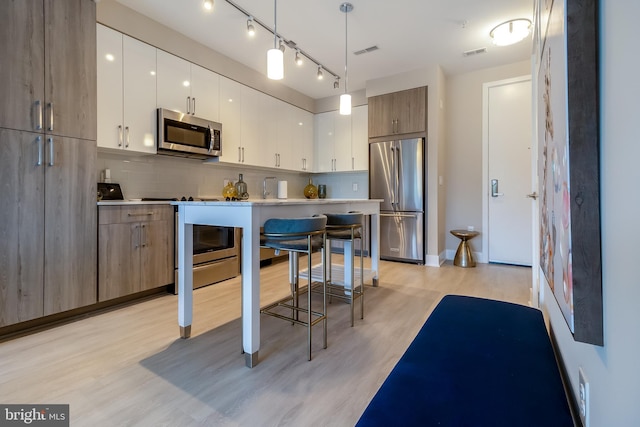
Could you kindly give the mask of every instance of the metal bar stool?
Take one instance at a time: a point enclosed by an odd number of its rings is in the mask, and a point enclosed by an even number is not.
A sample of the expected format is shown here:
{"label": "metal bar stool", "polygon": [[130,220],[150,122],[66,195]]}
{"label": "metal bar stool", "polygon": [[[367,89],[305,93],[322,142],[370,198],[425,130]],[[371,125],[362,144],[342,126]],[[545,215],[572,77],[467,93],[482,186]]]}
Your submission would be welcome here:
{"label": "metal bar stool", "polygon": [[[294,276],[291,281],[291,295],[262,308],[261,313],[289,321],[295,324],[306,326],[308,331],[308,360],[311,360],[312,327],[319,322],[323,322],[324,340],[324,348],[327,348],[327,291],[326,278],[323,267],[323,273],[321,285],[323,290],[322,311],[312,310],[312,279],[309,275],[307,287],[301,290],[299,286],[298,258],[300,254],[307,254],[308,266],[310,272],[312,267],[312,252],[321,251],[324,263],[326,239],[325,229],[328,217],[322,215],[312,217],[298,218],[273,218],[266,221],[263,227],[264,231],[261,236],[261,246],[278,250],[287,250],[290,254],[290,265],[295,267]],[[308,295],[306,308],[299,305],[299,295],[306,291]],[[277,310],[278,306],[292,310],[290,315],[283,314],[282,310]],[[299,313],[305,313],[307,317],[303,316],[301,321]]]}
{"label": "metal bar stool", "polygon": [[[334,297],[345,300],[350,303],[350,310],[351,326],[354,327],[354,303],[356,299],[360,299],[360,309],[361,319],[364,319],[364,294],[363,239],[362,225],[363,221],[363,214],[359,212],[351,212],[344,214],[326,214],[327,218],[327,241],[334,240],[341,240],[347,242],[350,249],[349,254],[345,249],[344,256],[344,261],[345,265],[350,271],[350,278],[345,277],[342,284],[334,283],[332,279],[331,246],[328,242],[327,259],[326,264],[329,272],[327,293],[330,299]],[[355,241],[360,239],[360,272],[359,277],[356,277],[355,270]],[[357,286],[356,279],[359,279],[359,286]]]}

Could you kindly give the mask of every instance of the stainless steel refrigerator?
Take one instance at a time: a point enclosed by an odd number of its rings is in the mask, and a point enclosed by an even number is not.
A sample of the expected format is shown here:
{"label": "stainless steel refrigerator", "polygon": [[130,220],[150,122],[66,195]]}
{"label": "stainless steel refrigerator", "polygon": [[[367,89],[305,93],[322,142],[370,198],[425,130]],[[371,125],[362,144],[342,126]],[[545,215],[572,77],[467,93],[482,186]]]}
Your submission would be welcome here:
{"label": "stainless steel refrigerator", "polygon": [[403,261],[424,264],[425,224],[425,166],[424,157],[425,142],[424,138],[414,138],[370,143],[369,148],[370,153],[369,184],[370,198],[384,200],[380,207],[380,259]]}

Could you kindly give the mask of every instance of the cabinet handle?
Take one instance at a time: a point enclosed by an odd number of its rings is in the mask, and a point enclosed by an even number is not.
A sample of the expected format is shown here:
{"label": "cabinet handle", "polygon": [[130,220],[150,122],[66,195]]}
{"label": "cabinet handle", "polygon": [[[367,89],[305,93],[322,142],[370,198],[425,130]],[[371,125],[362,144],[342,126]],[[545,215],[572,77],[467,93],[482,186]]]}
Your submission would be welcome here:
{"label": "cabinet handle", "polygon": [[278,161],[278,165],[276,166],[280,167],[281,166],[280,159],[280,155],[278,152],[277,157]]}
{"label": "cabinet handle", "polygon": [[146,227],[147,226],[143,225],[141,227],[141,234],[140,232],[141,238],[141,247],[143,247],[143,248],[147,246],[146,237]]}
{"label": "cabinet handle", "polygon": [[125,127],[125,148],[128,148],[129,146],[129,136],[130,132],[129,131],[129,126]]}
{"label": "cabinet handle", "polygon": [[302,160],[302,170],[306,170],[305,166],[306,160],[305,158],[300,159]]}
{"label": "cabinet handle", "polygon": [[192,115],[195,115],[196,109],[196,99],[194,96],[192,99]]}
{"label": "cabinet handle", "polygon": [[41,166],[42,165],[43,155],[43,149],[42,138],[43,137],[39,136],[36,138],[38,153],[38,159],[36,164],[37,166]]}
{"label": "cabinet handle", "polygon": [[353,156],[352,158],[352,170],[355,170],[355,165],[354,161],[355,163],[355,159]]}
{"label": "cabinet handle", "polygon": [[118,128],[118,147],[122,147],[123,143],[123,129],[122,125],[119,125]]}
{"label": "cabinet handle", "polygon": [[48,165],[50,166],[54,166],[55,162],[54,153],[54,142],[53,137],[48,137],[47,139],[49,146],[49,160]]}
{"label": "cabinet handle", "polygon": [[242,148],[242,163],[246,162],[245,161],[245,157],[244,153],[245,154],[244,152],[245,150],[243,146]]}
{"label": "cabinet handle", "polygon": [[135,239],[134,249],[136,249],[139,247],[140,239],[140,226],[138,225],[136,225],[135,228],[137,236],[136,241]]}
{"label": "cabinet handle", "polygon": [[43,126],[43,109],[42,104],[40,100],[37,100],[35,103],[36,112],[37,116],[37,119],[35,127],[36,130],[42,130]]}
{"label": "cabinet handle", "polygon": [[241,147],[238,147],[238,161],[240,164],[241,160]]}
{"label": "cabinet handle", "polygon": [[135,214],[129,213],[127,215],[128,217],[145,216],[153,216],[154,214],[153,210],[148,212],[142,213],[133,213]]}
{"label": "cabinet handle", "polygon": [[278,167],[278,155],[276,152],[274,156],[275,160],[275,167]]}
{"label": "cabinet handle", "polygon": [[49,113],[49,124],[48,129],[49,131],[53,131],[54,129],[54,118],[53,103],[51,102],[48,103]]}
{"label": "cabinet handle", "polygon": [[187,114],[190,114],[191,98],[189,95],[187,98],[187,108],[186,110]]}

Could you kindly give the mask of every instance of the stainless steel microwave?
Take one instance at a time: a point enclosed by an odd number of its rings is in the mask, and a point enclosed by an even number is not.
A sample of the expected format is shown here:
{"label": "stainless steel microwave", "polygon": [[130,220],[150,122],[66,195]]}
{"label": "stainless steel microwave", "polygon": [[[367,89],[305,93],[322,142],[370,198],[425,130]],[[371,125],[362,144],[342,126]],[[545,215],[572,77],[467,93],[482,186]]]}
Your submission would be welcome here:
{"label": "stainless steel microwave", "polygon": [[206,159],[221,156],[222,152],[221,139],[222,124],[189,115],[170,110],[157,108],[158,140],[157,149],[159,154]]}

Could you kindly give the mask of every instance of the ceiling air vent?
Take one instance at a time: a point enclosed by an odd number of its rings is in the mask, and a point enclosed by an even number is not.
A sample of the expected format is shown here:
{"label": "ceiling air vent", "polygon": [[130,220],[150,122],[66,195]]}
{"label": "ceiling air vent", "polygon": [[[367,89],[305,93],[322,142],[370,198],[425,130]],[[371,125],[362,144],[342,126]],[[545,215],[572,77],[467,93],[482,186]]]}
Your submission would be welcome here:
{"label": "ceiling air vent", "polygon": [[466,57],[467,57],[488,52],[486,47],[483,47],[481,48],[470,50],[463,52],[463,56]]}
{"label": "ceiling air vent", "polygon": [[354,55],[359,55],[372,52],[377,50],[379,49],[377,45],[376,47],[375,45],[364,49],[359,50],[354,52]]}

